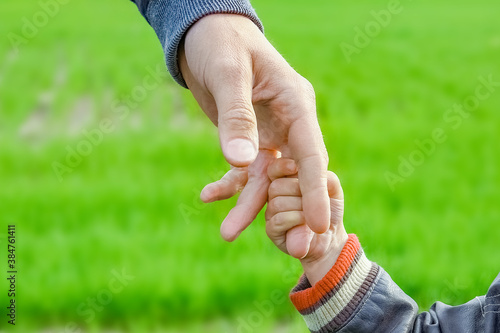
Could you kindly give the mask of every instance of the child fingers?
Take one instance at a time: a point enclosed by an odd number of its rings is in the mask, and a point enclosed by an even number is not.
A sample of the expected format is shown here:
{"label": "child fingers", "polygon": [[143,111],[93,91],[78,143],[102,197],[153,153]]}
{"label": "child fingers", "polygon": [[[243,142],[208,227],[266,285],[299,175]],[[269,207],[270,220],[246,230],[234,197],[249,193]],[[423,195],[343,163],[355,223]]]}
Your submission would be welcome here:
{"label": "child fingers", "polygon": [[287,231],[298,225],[305,224],[305,219],[302,211],[288,211],[278,213],[271,217],[271,218],[266,224],[266,232],[269,238],[273,240],[284,236]]}
{"label": "child fingers", "polygon": [[283,158],[279,158],[270,163],[268,170],[268,174],[269,178],[273,181],[276,179],[284,177],[289,176],[295,175],[298,171],[295,161],[291,159]]}
{"label": "child fingers", "polygon": [[338,177],[334,172],[328,171],[327,174],[327,184],[329,196],[332,199],[342,200],[344,197],[343,192],[340,181]]}
{"label": "child fingers", "polygon": [[301,197],[297,196],[279,196],[270,200],[268,204],[268,208],[271,214],[271,216],[281,212],[292,211],[302,211],[302,201]]}
{"label": "child fingers", "polygon": [[276,197],[281,196],[301,196],[299,182],[297,178],[280,178],[275,180],[270,184],[268,192],[268,200],[271,200]]}
{"label": "child fingers", "polygon": [[286,247],[288,254],[295,258],[300,259],[304,258],[308,254],[310,246],[311,241],[314,234],[309,227],[305,224],[300,224],[287,231],[286,236]]}
{"label": "child fingers", "polygon": [[331,224],[335,226],[342,224],[344,211],[344,201],[341,199],[332,199],[330,200],[331,220]]}
{"label": "child fingers", "polygon": [[344,200],[343,191],[339,179],[336,174],[328,170],[327,176],[327,180],[329,194],[330,198],[331,222],[334,225],[338,225],[342,223],[344,210]]}

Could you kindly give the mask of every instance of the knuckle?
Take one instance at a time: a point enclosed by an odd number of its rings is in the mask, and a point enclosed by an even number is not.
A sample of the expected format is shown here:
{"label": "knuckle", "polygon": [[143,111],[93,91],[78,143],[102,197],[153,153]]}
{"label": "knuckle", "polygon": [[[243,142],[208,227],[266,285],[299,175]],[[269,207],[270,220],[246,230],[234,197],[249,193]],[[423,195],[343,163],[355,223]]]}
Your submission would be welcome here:
{"label": "knuckle", "polygon": [[256,120],[251,103],[245,100],[241,99],[234,99],[226,106],[229,110],[222,110],[226,112],[219,112],[219,123],[230,123],[237,124],[242,127],[247,127],[255,125]]}
{"label": "knuckle", "polygon": [[278,196],[280,192],[280,188],[279,179],[272,181],[271,183],[268,190],[269,198],[271,198],[270,202],[274,200],[271,200],[273,199]]}
{"label": "knuckle", "polygon": [[272,216],[271,212],[268,207],[267,207],[265,211],[265,217],[266,227],[268,223],[269,223],[270,219]]}
{"label": "knuckle", "polygon": [[297,168],[296,163],[293,159],[284,159],[282,160],[284,165],[283,167],[289,175],[295,174],[297,172]]}
{"label": "knuckle", "polygon": [[277,197],[272,199],[269,202],[269,209],[276,214],[277,213],[279,212],[279,204],[277,199],[280,197]]}
{"label": "knuckle", "polygon": [[284,223],[283,214],[276,214],[271,218],[271,222],[270,224],[274,232],[280,232],[283,228]]}
{"label": "knuckle", "polygon": [[294,109],[303,111],[295,114],[287,120],[292,121],[305,115],[311,116],[315,111],[316,100],[313,86],[309,81],[295,72],[291,77],[290,76],[282,86],[282,93],[281,106],[290,107]]}
{"label": "knuckle", "polygon": [[311,102],[315,101],[315,93],[313,85],[305,78],[299,75],[298,74],[297,84],[297,88],[299,91],[301,97]]}
{"label": "knuckle", "polygon": [[315,95],[314,88],[312,84],[305,78],[301,76],[300,78],[300,82],[302,89],[308,93],[308,94]]}
{"label": "knuckle", "polygon": [[[312,165],[316,164],[320,169],[326,171],[328,167],[329,159],[327,154],[323,153],[322,149],[317,149],[319,150],[313,151],[311,152],[302,158],[301,159],[301,163],[304,164]],[[327,176],[325,175],[327,174],[323,173],[321,174]]]}
{"label": "knuckle", "polygon": [[231,76],[233,77],[244,70],[243,62],[239,60],[235,57],[231,56],[231,53],[225,56],[219,57],[215,57],[211,61],[211,67],[218,73],[223,76]]}
{"label": "knuckle", "polygon": [[233,56],[229,55],[213,60],[211,67],[214,72],[214,77],[215,77],[222,82],[227,82],[232,84],[236,84],[242,81],[242,78],[251,78],[251,62],[250,58],[244,57],[240,57],[241,53],[237,52],[231,54],[235,54],[238,56]]}
{"label": "knuckle", "polygon": [[273,232],[272,217],[268,224],[267,222],[265,229],[266,233],[266,235],[270,238],[274,237],[273,236]]}

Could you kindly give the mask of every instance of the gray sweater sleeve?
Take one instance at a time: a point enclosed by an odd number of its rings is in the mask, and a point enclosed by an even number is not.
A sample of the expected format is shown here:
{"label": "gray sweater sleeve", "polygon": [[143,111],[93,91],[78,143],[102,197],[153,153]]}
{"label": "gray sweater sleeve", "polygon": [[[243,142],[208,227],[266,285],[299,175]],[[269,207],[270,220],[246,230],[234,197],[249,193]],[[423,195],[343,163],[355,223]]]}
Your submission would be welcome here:
{"label": "gray sweater sleeve", "polygon": [[387,272],[380,268],[378,276],[374,283],[372,291],[367,296],[363,304],[354,315],[338,332],[389,332],[422,333],[476,333],[500,333],[500,296],[498,292],[500,288],[500,273],[494,281],[485,296],[480,296],[462,305],[452,306],[439,302],[434,303],[429,310],[419,313],[416,303],[396,285]]}
{"label": "gray sweater sleeve", "polygon": [[480,296],[462,305],[452,306],[437,301],[428,311],[419,313],[419,308],[413,299],[403,292],[384,269],[367,259],[356,236],[351,234],[336,263],[323,279],[312,287],[304,275],[291,293],[291,300],[304,319],[310,331],[314,333],[344,332],[373,333],[386,333],[390,332],[401,333],[496,333],[500,333],[500,274],[496,277],[485,296]]}
{"label": "gray sweater sleeve", "polygon": [[210,14],[221,13],[229,13],[243,15],[250,19],[263,31],[263,27],[249,1],[250,0],[132,0],[137,6],[139,10],[157,34],[164,51],[167,67],[173,78],[182,86],[187,87],[185,82],[179,70],[177,54],[179,45],[184,35],[191,25],[201,18]]}

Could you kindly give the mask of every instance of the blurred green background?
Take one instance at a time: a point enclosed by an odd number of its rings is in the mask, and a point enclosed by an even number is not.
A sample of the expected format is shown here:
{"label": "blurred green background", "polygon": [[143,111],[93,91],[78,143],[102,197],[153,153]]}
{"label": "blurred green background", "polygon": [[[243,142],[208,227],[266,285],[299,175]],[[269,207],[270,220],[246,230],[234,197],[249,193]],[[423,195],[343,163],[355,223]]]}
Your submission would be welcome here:
{"label": "blurred green background", "polygon": [[[137,331],[141,332],[306,332],[305,326],[286,296],[301,273],[299,264],[275,249],[265,235],[262,215],[232,244],[225,243],[218,234],[219,225],[236,200],[204,205],[198,199],[199,190],[228,169],[220,151],[216,131],[187,92],[165,75],[162,50],[154,33],[130,1],[71,1],[60,5],[54,15],[44,23],[40,2],[20,0],[0,4],[0,207],[1,275],[7,276],[7,224],[16,224],[17,282],[17,332]],[[345,224],[348,231],[358,234],[369,258],[382,265],[423,310],[437,300],[456,305],[484,293],[499,270],[500,179],[499,174],[500,86],[490,86],[489,97],[473,100],[482,78],[500,82],[500,30],[498,26],[498,0],[433,0],[401,1],[401,10],[376,31],[374,12],[388,9],[386,0],[254,1],[254,5],[265,26],[267,36],[297,71],[310,80],[316,89],[318,113],[330,157],[330,167],[342,180],[346,198]],[[8,283],[4,276],[0,284],[1,330],[9,330],[6,313]],[[69,151],[80,148],[87,155],[73,161],[75,166],[55,173],[54,162],[64,164]],[[369,25],[371,37],[347,59],[340,45],[361,46],[357,31]],[[448,109],[468,102],[470,112],[451,121]],[[151,71],[160,83],[155,89],[143,89],[143,78],[151,78]],[[445,138],[431,148],[428,141],[437,128]],[[112,130],[96,134],[103,118],[112,121]],[[13,34],[24,37],[16,52],[12,49]],[[400,177],[395,184],[387,180],[388,174]],[[88,145],[86,134],[92,135],[96,144]],[[37,23],[30,31],[27,21]]]}

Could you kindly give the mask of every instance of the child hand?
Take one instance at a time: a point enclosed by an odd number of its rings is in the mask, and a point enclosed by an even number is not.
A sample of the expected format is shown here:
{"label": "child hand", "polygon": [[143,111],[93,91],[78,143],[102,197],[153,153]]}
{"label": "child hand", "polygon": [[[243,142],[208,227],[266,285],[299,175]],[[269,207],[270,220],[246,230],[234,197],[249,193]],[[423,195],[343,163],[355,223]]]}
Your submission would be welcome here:
{"label": "child hand", "polygon": [[327,182],[330,201],[331,218],[329,230],[322,234],[316,234],[310,230],[306,223],[302,208],[302,199],[297,174],[297,167],[292,159],[279,158],[270,163],[268,170],[268,175],[272,182],[269,188],[268,203],[266,213],[266,232],[268,236],[279,249],[288,254],[300,259],[307,277],[312,285],[320,280],[330,269],[336,261],[348,237],[343,225],[343,213],[344,209],[343,192],[338,177],[329,170],[327,174]]}

